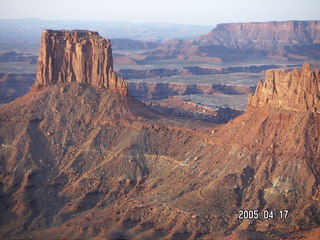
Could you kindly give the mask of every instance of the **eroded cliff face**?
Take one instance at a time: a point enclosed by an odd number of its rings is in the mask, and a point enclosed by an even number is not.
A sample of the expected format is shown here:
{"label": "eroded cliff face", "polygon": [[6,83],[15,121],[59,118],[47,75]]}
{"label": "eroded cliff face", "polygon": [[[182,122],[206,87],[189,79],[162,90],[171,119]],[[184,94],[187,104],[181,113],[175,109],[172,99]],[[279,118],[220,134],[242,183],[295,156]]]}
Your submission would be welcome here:
{"label": "eroded cliff face", "polygon": [[167,41],[159,45],[158,49],[150,53],[154,56],[161,57],[175,56],[179,59],[182,59],[195,61],[214,62],[218,61],[223,62],[239,62],[251,59],[263,59],[267,58],[288,61],[305,59],[307,61],[319,59],[320,31],[320,21],[275,21],[271,22],[259,22],[218,24],[212,31],[205,35],[193,39],[181,41]]}
{"label": "eroded cliff face", "polygon": [[219,24],[208,34],[200,37],[195,41],[200,41],[201,45],[205,45],[209,41],[211,45],[222,45],[230,48],[257,47],[263,47],[278,44],[311,44],[320,43],[320,21],[273,21],[274,22],[238,23]]}
{"label": "eroded cliff face", "polygon": [[127,85],[122,78],[118,77],[113,70],[113,61],[110,40],[100,37],[97,32],[79,30],[71,31],[62,31],[44,30],[42,34],[40,50],[38,62],[38,69],[36,81],[33,87],[33,90],[59,83],[68,82],[72,82],[87,83],[94,86],[103,87],[116,90],[122,93],[127,93]]}
{"label": "eroded cliff face", "polygon": [[249,97],[248,107],[269,107],[288,110],[301,111],[310,111],[320,113],[320,69],[313,71],[308,63],[305,63],[300,71],[299,68],[287,73],[285,70],[266,70],[266,78],[265,82],[259,81],[255,94]]}

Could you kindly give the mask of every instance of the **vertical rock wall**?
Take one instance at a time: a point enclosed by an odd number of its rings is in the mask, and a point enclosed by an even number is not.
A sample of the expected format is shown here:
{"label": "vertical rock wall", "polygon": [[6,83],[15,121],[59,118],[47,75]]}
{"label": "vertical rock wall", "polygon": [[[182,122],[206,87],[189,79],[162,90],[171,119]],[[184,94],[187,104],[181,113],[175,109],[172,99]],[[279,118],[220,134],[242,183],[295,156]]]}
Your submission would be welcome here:
{"label": "vertical rock wall", "polygon": [[127,93],[127,83],[121,78],[116,76],[115,72],[113,70],[113,62],[111,45],[109,39],[104,39],[96,32],[78,30],[74,31],[62,31],[44,30],[41,37],[41,43],[38,64],[38,69],[36,81],[33,87],[33,90],[59,83],[68,82],[72,82],[87,83],[94,86],[103,87],[116,90],[122,93]]}
{"label": "vertical rock wall", "polygon": [[320,70],[312,70],[309,64],[305,63],[301,69],[296,69],[290,72],[286,72],[285,70],[266,70],[266,78],[265,82],[259,81],[255,94],[249,97],[249,107],[270,107],[288,110],[301,111],[310,111],[320,113]]}

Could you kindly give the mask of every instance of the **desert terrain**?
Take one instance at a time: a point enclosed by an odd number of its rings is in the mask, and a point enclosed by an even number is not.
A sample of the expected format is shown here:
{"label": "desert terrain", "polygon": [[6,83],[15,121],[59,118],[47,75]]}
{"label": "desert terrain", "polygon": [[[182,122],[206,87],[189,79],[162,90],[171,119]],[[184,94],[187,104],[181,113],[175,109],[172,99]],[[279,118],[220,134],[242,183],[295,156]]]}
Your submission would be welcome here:
{"label": "desert terrain", "polygon": [[[320,154],[319,150],[320,118],[319,21],[289,21],[254,24],[224,24],[216,26],[212,31],[199,37],[191,36],[187,39],[147,41],[140,39],[105,39],[94,31],[45,30],[41,34],[39,55],[16,51],[8,47],[0,56],[0,89],[1,93],[0,122],[0,237],[7,239],[66,239],[319,239],[320,209]],[[237,29],[246,29],[242,35]],[[30,41],[27,46],[34,46]]]}
{"label": "desert terrain", "polygon": [[[218,116],[224,123],[234,117],[233,111],[244,112],[248,94],[253,93],[259,80],[264,78],[264,70],[282,68],[289,70],[301,66],[306,60],[315,68],[320,67],[319,56],[319,21],[288,21],[282,22],[219,24],[210,31],[208,26],[168,25],[153,27],[146,25],[111,25],[98,23],[70,22],[64,23],[64,28],[71,28],[68,26],[89,27],[99,30],[99,34],[112,36],[111,42],[112,46],[116,73],[128,82],[130,95],[137,98],[156,110],[160,110],[155,102],[166,99],[165,104],[159,103],[161,110],[176,115],[173,110],[177,105],[176,101],[191,105],[195,104],[201,107],[209,107],[212,111],[225,112],[224,116]],[[3,50],[0,56],[0,68],[1,104],[6,103],[28,92],[35,78],[37,69],[37,53],[40,43],[39,39],[40,29],[45,26],[60,28],[62,23],[51,21],[34,20],[19,21],[19,29],[16,20],[0,20],[0,28],[4,33],[0,41]],[[191,114],[179,111],[179,115],[212,121],[212,116],[201,116],[194,114],[189,107]],[[229,100],[234,97],[240,102],[241,108],[229,108]],[[144,33],[138,37],[132,34],[140,31]],[[214,104],[208,102],[209,97]],[[170,98],[175,95],[179,98]]]}

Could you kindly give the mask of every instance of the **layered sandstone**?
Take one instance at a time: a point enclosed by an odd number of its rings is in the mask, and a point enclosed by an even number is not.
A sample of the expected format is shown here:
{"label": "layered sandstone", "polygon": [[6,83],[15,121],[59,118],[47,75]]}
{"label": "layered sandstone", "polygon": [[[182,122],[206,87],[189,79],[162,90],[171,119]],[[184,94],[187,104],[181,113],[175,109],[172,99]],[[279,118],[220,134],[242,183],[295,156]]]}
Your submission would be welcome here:
{"label": "layered sandstone", "polygon": [[320,39],[320,21],[273,21],[271,22],[228,23],[217,25],[212,31],[205,35],[193,39],[181,41],[167,41],[161,44],[159,48],[151,53],[154,56],[163,58],[175,56],[179,59],[191,60],[197,62],[201,59],[202,62],[210,62],[220,60],[222,62],[241,62],[246,59],[263,59],[267,58],[284,60],[289,61],[293,60],[310,59],[318,60],[320,53],[319,49]]}
{"label": "layered sandstone", "polygon": [[42,33],[40,50],[38,62],[38,69],[36,81],[33,87],[33,90],[59,83],[68,82],[72,82],[87,83],[94,86],[103,87],[116,90],[123,93],[127,93],[127,85],[122,78],[118,77],[113,70],[113,61],[110,40],[102,38],[97,32],[79,30],[71,31],[60,31],[46,30]]}
{"label": "layered sandstone", "polygon": [[313,44],[320,43],[320,21],[275,21],[271,22],[261,22],[239,23],[229,23],[219,24],[208,34],[195,39],[196,42],[201,45],[219,45],[231,48],[263,47],[278,44]]}
{"label": "layered sandstone", "polygon": [[298,111],[310,111],[320,113],[320,69],[313,71],[308,63],[305,63],[301,69],[295,69],[291,72],[287,72],[284,70],[266,70],[266,78],[265,82],[259,81],[255,94],[249,97],[249,107],[268,107]]}

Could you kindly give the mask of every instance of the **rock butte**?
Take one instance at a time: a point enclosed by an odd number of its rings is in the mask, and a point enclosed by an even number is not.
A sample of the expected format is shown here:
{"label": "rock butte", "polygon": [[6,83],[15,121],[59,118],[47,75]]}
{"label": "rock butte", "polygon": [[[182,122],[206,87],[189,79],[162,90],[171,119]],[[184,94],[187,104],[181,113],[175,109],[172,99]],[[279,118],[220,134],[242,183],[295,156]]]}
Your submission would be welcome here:
{"label": "rock butte", "polygon": [[68,31],[43,30],[41,38],[41,43],[38,64],[38,70],[36,80],[32,90],[42,89],[41,88],[52,85],[56,83],[71,82],[87,83],[91,85],[116,90],[123,94],[127,94],[127,83],[121,78],[117,76],[113,70],[113,62],[111,45],[109,39],[104,39],[96,32],[80,30]]}
{"label": "rock butte", "polygon": [[279,70],[266,70],[266,78],[265,82],[259,81],[255,94],[249,97],[248,106],[251,107],[263,107],[263,106],[288,110],[301,111],[310,111],[320,113],[320,69],[313,71],[308,63],[305,63],[302,69],[295,69],[291,72],[287,72],[283,69]]}

